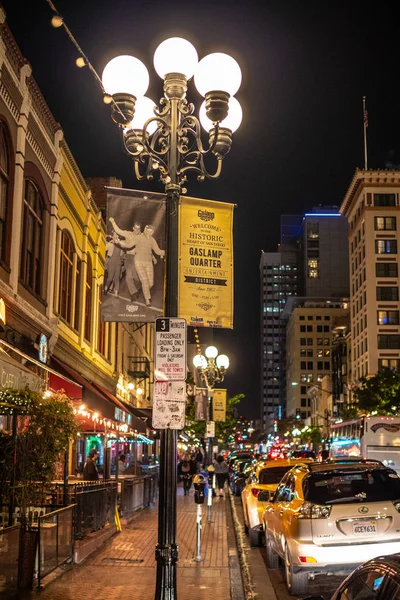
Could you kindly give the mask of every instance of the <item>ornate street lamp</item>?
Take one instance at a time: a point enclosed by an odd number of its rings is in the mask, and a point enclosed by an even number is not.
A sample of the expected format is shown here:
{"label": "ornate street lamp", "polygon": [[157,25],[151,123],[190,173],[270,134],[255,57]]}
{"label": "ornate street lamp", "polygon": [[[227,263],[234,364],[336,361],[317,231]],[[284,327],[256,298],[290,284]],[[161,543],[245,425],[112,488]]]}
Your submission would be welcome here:
{"label": "ornate street lamp", "polygon": [[[214,387],[216,383],[221,383],[224,379],[226,371],[229,367],[229,357],[223,354],[219,355],[216,346],[210,346],[205,349],[205,356],[201,354],[194,355],[193,363],[198,373],[199,377],[207,387],[208,395],[208,421],[213,421],[213,403]],[[212,462],[212,438],[209,438],[208,459],[210,465]]]}
{"label": "ornate street lamp", "polygon": [[[178,277],[178,215],[180,194],[186,192],[184,186],[189,172],[195,172],[198,180],[215,179],[221,174],[222,160],[231,149],[233,132],[240,126],[242,114],[239,102],[233,97],[241,85],[241,69],[232,57],[222,53],[211,54],[198,61],[197,51],[190,42],[181,38],[170,38],[160,44],[154,53],[154,67],[164,84],[164,94],[157,105],[145,96],[149,83],[149,74],[144,64],[133,56],[120,56],[113,59],[105,66],[102,79],[105,92],[104,101],[111,104],[111,117],[120,128],[125,150],[133,159],[136,178],[152,180],[155,173],[164,184],[167,197],[167,247],[165,315],[171,317],[177,316]],[[156,600],[176,600],[176,563],[178,559],[178,548],[176,542],[176,444],[176,430],[162,430],[160,445],[160,489],[158,523]],[[188,81],[194,76],[195,87],[204,98],[197,118],[194,114],[195,106],[186,99]],[[208,134],[208,147],[203,146],[200,122]],[[216,162],[212,172],[205,164],[206,155]]]}

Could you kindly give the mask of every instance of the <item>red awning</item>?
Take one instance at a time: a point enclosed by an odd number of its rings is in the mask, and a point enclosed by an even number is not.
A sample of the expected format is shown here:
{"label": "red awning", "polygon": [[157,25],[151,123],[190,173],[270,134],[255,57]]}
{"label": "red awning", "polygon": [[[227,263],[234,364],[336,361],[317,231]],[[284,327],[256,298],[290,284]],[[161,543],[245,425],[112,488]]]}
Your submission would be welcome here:
{"label": "red awning", "polygon": [[82,399],[83,390],[81,385],[73,383],[69,380],[64,378],[61,374],[55,374],[51,372],[49,374],[49,385],[50,389],[56,392],[62,389],[69,398],[74,399]]}

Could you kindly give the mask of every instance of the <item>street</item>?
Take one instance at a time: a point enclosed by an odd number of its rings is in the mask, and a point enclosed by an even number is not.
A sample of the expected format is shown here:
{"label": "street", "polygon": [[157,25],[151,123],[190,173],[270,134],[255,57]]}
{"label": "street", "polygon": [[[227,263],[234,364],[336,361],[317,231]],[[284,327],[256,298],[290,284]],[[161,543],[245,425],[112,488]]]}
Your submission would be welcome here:
{"label": "street", "polygon": [[[251,579],[254,585],[254,591],[257,593],[260,600],[275,600],[274,596],[269,591],[265,589],[265,581],[270,580],[277,600],[293,600],[293,596],[289,594],[286,587],[285,578],[283,567],[279,569],[268,569],[266,561],[266,554],[265,547],[255,548],[251,548],[249,544],[248,537],[243,534],[242,539],[245,553],[248,563]],[[313,581],[309,581],[309,589],[306,597],[314,595],[321,595],[325,600],[329,600],[343,578],[339,576],[323,576],[317,578]],[[237,518],[243,531],[243,515],[241,503],[241,497],[234,497],[234,506]]]}

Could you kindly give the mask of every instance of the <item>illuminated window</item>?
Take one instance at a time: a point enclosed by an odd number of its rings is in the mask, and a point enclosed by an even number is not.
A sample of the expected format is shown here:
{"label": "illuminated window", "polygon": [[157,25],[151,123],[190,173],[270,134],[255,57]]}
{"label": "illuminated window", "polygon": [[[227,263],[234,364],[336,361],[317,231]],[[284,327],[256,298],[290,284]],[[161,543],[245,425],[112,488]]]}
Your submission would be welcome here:
{"label": "illuminated window", "polygon": [[319,267],[319,260],[317,259],[309,259],[308,262],[308,266],[309,268],[313,268],[318,269]]}
{"label": "illuminated window", "polygon": [[390,311],[377,311],[377,324],[380,325],[398,325],[399,323],[399,311],[397,310]]}
{"label": "illuminated window", "polygon": [[316,268],[310,269],[312,268],[308,269],[308,278],[319,278],[319,269],[314,269]]}

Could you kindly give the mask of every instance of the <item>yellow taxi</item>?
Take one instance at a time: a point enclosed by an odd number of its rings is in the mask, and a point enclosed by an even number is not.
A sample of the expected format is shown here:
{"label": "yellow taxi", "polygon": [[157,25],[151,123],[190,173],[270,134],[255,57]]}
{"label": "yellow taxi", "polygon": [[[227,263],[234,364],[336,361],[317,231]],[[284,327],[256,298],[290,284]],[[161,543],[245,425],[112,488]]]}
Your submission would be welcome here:
{"label": "yellow taxi", "polygon": [[244,525],[245,533],[249,535],[250,547],[260,546],[262,538],[262,516],[270,498],[270,494],[275,492],[281,480],[287,472],[297,465],[314,462],[312,459],[293,459],[274,459],[260,462],[253,471],[246,483],[241,495],[242,504],[244,519]]}

